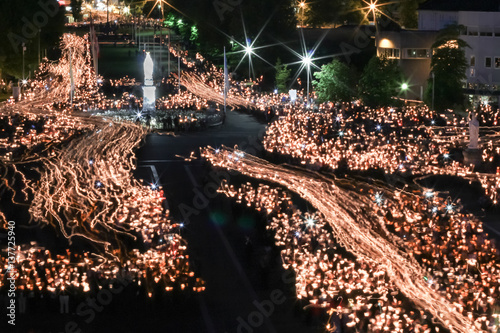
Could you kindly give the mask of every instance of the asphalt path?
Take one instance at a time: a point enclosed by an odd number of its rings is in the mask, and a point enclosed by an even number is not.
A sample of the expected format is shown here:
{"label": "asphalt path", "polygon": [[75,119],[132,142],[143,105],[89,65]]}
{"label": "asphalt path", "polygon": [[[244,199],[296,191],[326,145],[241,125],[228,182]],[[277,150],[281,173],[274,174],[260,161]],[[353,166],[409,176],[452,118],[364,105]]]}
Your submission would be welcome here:
{"label": "asphalt path", "polygon": [[[172,325],[171,320],[189,321],[193,324],[188,328],[198,332],[322,332],[324,327],[321,323],[321,314],[302,311],[303,304],[296,300],[293,274],[283,270],[279,260],[279,252],[265,231],[265,219],[252,209],[243,207],[215,192],[221,178],[214,175],[208,164],[198,159],[200,146],[220,147],[224,145],[230,147],[237,146],[253,154],[260,155],[262,148],[258,142],[265,129],[265,124],[260,123],[252,116],[236,112],[228,112],[225,124],[198,132],[184,132],[149,135],[141,148],[137,151],[138,165],[136,176],[146,183],[155,183],[162,186],[173,220],[184,222],[183,237],[188,241],[188,250],[196,273],[206,281],[206,291],[198,295],[195,304],[198,308],[173,318],[167,318],[160,324],[167,328]],[[247,181],[242,176],[231,176],[231,181]]]}

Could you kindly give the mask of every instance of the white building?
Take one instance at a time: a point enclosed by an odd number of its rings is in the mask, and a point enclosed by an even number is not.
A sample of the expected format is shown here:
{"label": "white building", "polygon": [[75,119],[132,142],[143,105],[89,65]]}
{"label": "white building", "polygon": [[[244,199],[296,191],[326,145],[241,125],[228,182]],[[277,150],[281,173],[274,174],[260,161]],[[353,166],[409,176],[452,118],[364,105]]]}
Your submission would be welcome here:
{"label": "white building", "polygon": [[380,31],[376,39],[378,55],[385,54],[399,61],[402,69],[410,80],[410,86],[414,86],[413,97],[420,98],[419,93],[425,86],[430,74],[430,60],[432,56],[431,46],[434,42],[438,31],[451,24],[463,25],[465,29],[460,37],[471,46],[465,50],[469,65],[467,72],[466,92],[472,95],[500,96],[500,0],[429,0],[421,5],[418,11],[419,18],[418,30]]}
{"label": "white building", "polygon": [[464,25],[465,29],[460,37],[471,46],[465,50],[469,65],[467,72],[467,87],[470,93],[490,93],[497,96],[500,92],[500,0],[431,0],[423,4],[419,10],[419,30],[440,30],[450,24]]}

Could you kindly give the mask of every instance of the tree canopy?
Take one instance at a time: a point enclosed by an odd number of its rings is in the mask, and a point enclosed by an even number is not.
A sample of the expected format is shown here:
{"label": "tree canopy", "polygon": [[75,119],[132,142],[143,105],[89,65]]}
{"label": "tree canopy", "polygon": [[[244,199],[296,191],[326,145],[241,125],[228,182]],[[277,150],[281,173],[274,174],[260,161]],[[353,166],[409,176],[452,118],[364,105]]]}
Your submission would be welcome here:
{"label": "tree canopy", "polygon": [[437,111],[442,111],[449,108],[465,107],[465,96],[463,92],[463,82],[466,78],[466,72],[468,65],[464,49],[469,46],[467,43],[459,38],[460,32],[464,27],[455,25],[451,25],[444,29],[439,33],[433,46],[433,56],[431,62],[431,72],[434,76],[434,80],[429,78],[425,99],[428,105],[432,105],[432,99],[433,81],[435,82],[434,95],[434,106]]}
{"label": "tree canopy", "polygon": [[394,103],[393,97],[399,96],[402,92],[401,85],[404,80],[404,78],[400,68],[396,60],[391,60],[384,57],[380,57],[374,56],[365,67],[361,76],[358,89],[360,96],[366,105],[373,107],[393,105]]}
{"label": "tree canopy", "polygon": [[283,65],[280,58],[278,58],[275,66],[276,72],[275,78],[276,88],[277,88],[279,93],[283,93],[288,91],[288,85],[290,80],[291,70],[292,69],[287,68],[287,64]]}
{"label": "tree canopy", "polygon": [[23,42],[26,48],[25,55],[25,75],[28,75],[29,70],[33,71],[36,67],[38,58],[38,42],[40,41],[40,50],[49,49],[57,45],[64,29],[64,13],[56,0],[17,0],[15,1],[0,1],[0,67],[2,70],[2,75],[21,78],[22,74],[22,66]]}
{"label": "tree canopy", "polygon": [[318,96],[318,100],[320,103],[328,101],[339,102],[347,102],[352,100],[356,94],[355,89],[355,77],[352,70],[345,64],[336,59],[335,59],[330,63],[322,66],[320,71],[314,73],[314,77],[318,80],[312,81]]}
{"label": "tree canopy", "polygon": [[318,27],[331,24],[336,25],[341,25],[345,23],[358,24],[363,20],[363,14],[361,8],[367,6],[362,1],[358,0],[335,1],[327,0],[318,0],[307,3],[308,4],[304,6],[305,22],[308,26],[314,27]]}

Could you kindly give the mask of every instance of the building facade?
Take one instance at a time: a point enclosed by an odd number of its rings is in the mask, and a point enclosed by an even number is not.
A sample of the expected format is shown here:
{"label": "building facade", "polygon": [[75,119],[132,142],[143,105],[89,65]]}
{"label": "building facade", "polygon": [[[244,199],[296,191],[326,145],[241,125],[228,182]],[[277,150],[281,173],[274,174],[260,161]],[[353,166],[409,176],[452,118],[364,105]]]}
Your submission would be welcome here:
{"label": "building facade", "polygon": [[[410,80],[410,85],[419,90],[424,89],[430,74],[430,60],[432,56],[431,48],[438,31],[449,25],[455,24],[464,26],[460,38],[469,44],[470,48],[465,48],[466,58],[470,66],[466,73],[467,78],[464,85],[468,94],[478,96],[483,96],[483,100],[492,99],[496,102],[500,93],[500,0],[430,0],[421,5],[418,11],[418,30],[402,30],[398,32],[381,31],[376,39],[378,55],[392,55],[394,59],[398,59],[404,72]],[[422,94],[416,94],[413,90],[413,96],[419,98]]]}

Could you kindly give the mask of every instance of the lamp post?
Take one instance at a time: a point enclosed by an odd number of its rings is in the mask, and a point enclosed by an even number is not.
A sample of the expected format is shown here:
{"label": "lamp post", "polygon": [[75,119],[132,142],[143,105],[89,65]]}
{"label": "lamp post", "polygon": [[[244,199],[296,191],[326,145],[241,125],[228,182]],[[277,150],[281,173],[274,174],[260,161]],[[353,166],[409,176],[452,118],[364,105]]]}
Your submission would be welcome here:
{"label": "lamp post", "polygon": [[432,111],[434,111],[434,106],[435,90],[435,74],[433,71],[432,74],[433,83],[432,90]]}
{"label": "lamp post", "polygon": [[179,50],[178,53],[179,51],[178,62],[178,92],[180,95],[181,89],[180,79],[181,77],[181,71],[180,67],[181,57],[180,48],[179,46]]}
{"label": "lamp post", "polygon": [[39,32],[38,45],[38,63],[39,65],[41,61],[40,56],[40,46],[41,40],[40,42],[41,38],[41,29],[39,29],[38,32]]}
{"label": "lamp post", "polygon": [[300,2],[299,5],[300,6],[302,10],[301,21],[301,27],[305,26],[304,25],[304,16],[305,2]]}
{"label": "lamp post", "polygon": [[251,55],[252,55],[254,51],[252,46],[247,41],[247,45],[245,47],[245,52],[247,56],[248,54],[249,66],[249,81],[251,78]]}
{"label": "lamp post", "polygon": [[402,83],[401,85],[401,89],[404,93],[405,104],[406,104],[407,96],[407,91],[409,87],[410,86],[406,83]]}
{"label": "lamp post", "polygon": [[160,70],[162,78],[163,76],[162,56],[162,34],[163,16],[163,4],[164,3],[160,2],[159,7],[161,13],[160,26],[160,41],[159,62]]}
{"label": "lamp post", "polygon": [[307,90],[306,98],[307,104],[306,102],[306,107],[310,106],[309,105],[309,84],[310,68],[312,61],[311,55],[309,52],[302,60],[303,63],[306,68],[307,76],[307,85],[306,92]]}
{"label": "lamp post", "polygon": [[25,77],[25,52],[26,48],[25,43],[22,43],[22,52],[23,50],[22,57],[22,78],[24,81]]}

